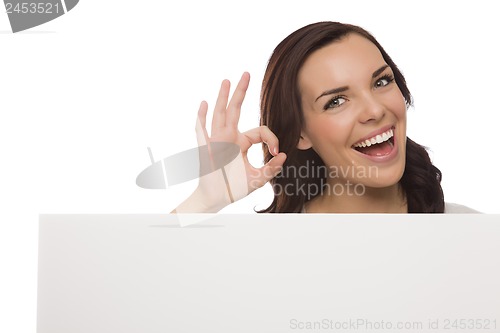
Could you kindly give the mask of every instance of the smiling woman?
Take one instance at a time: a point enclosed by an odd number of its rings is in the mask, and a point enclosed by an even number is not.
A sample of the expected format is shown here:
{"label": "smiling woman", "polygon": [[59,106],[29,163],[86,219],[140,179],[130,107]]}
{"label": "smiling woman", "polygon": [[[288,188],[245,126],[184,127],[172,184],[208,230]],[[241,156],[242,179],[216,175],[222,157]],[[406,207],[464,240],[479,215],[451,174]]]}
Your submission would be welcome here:
{"label": "smiling woman", "polygon": [[[403,75],[387,53],[371,34],[357,26],[335,22],[318,22],[304,27],[292,33],[277,46],[269,61],[262,85],[261,102],[261,127],[240,134],[237,127],[241,107],[249,82],[248,72],[243,75],[229,103],[229,81],[223,82],[215,108],[210,137],[205,129],[207,106],[204,101],[200,107],[197,131],[200,144],[208,145],[212,142],[231,142],[240,145],[241,153],[233,163],[207,177],[201,177],[199,186],[192,196],[177,207],[176,212],[217,211],[226,205],[245,196],[269,181],[273,187],[274,198],[270,206],[261,212],[316,213],[420,213],[475,212],[469,209],[445,204],[441,184],[441,171],[433,165],[425,148],[406,137],[406,111],[412,103],[412,98]],[[265,166],[258,169],[251,166],[246,157],[249,146],[263,141]]]}

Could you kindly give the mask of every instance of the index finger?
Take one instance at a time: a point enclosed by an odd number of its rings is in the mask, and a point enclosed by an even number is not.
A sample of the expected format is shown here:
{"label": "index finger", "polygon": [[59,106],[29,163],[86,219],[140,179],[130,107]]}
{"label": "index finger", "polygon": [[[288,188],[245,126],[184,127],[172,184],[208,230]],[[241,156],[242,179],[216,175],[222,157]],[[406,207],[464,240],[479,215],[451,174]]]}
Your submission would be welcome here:
{"label": "index finger", "polygon": [[247,138],[248,142],[240,147],[244,153],[249,149],[251,145],[263,142],[267,145],[270,153],[275,157],[279,152],[279,140],[275,134],[266,126],[261,126],[245,132],[242,134]]}

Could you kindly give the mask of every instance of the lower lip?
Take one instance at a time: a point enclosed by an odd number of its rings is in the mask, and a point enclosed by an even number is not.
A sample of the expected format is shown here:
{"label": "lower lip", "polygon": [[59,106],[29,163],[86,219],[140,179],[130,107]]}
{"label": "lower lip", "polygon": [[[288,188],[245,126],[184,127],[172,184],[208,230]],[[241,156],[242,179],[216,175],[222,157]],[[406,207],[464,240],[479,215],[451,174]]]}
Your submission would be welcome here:
{"label": "lower lip", "polygon": [[391,161],[397,156],[398,151],[398,147],[396,137],[396,133],[394,133],[393,140],[394,144],[393,148],[389,154],[381,156],[377,156],[364,154],[360,152],[353,148],[350,149],[352,149],[358,154],[363,157],[368,159],[374,162],[381,163],[383,163]]}

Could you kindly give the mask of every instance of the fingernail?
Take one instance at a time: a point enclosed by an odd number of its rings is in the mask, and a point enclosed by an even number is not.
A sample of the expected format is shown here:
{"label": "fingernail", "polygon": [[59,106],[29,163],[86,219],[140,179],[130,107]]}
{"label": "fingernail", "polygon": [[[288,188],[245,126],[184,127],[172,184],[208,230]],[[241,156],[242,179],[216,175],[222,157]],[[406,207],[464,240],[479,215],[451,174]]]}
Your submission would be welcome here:
{"label": "fingernail", "polygon": [[279,152],[277,147],[274,147],[273,149],[274,155],[277,155]]}

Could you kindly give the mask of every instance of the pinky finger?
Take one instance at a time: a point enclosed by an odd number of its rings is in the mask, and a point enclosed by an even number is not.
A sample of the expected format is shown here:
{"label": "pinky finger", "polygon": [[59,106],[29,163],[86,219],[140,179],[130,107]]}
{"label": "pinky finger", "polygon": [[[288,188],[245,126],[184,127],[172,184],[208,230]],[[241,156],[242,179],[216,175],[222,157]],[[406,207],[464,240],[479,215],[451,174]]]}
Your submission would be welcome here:
{"label": "pinky finger", "polygon": [[208,105],[206,101],[202,101],[199,108],[198,113],[198,117],[202,126],[205,128],[206,128],[206,117],[208,109]]}
{"label": "pinky finger", "polygon": [[208,134],[206,130],[206,118],[208,107],[208,106],[207,102],[203,101],[202,101],[199,108],[195,130],[198,144],[200,146],[206,145],[208,141]]}

